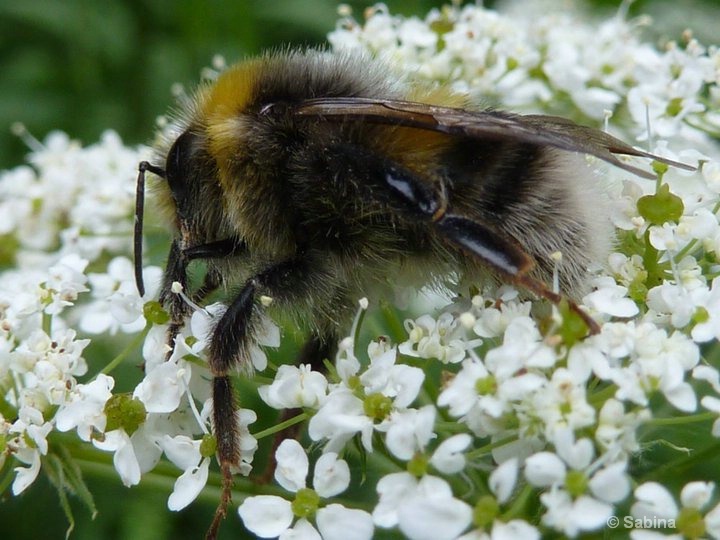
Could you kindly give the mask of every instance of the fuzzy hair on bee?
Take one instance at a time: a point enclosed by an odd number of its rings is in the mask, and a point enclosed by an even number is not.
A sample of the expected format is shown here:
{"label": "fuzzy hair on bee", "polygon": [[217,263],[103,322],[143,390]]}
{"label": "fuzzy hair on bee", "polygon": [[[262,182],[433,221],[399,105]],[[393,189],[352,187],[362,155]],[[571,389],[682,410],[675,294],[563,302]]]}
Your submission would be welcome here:
{"label": "fuzzy hair on bee", "polygon": [[[136,225],[136,272],[139,291],[143,290],[141,269],[143,196],[146,171],[157,175],[156,196],[175,232],[159,297],[170,313],[169,345],[191,312],[187,301],[172,292],[176,282],[188,290],[188,267],[193,260],[206,261],[205,282],[187,295],[198,303],[217,287],[228,291],[228,308],[218,319],[209,341],[208,364],[213,377],[213,426],[225,491],[208,536],[213,537],[228,505],[233,473],[240,461],[236,400],[230,379],[236,367],[249,368],[249,352],[263,307],[260,296],[272,298],[271,308],[292,316],[310,335],[299,360],[308,364],[331,355],[340,331],[350,323],[358,297],[380,298],[396,285],[452,287],[462,283],[507,282],[556,304],[567,298],[569,308],[583,319],[591,333],[598,331],[597,323],[572,300],[584,290],[588,267],[604,258],[613,237],[596,177],[582,155],[590,154],[640,176],[655,177],[617,157],[616,153],[665,160],[636,149],[603,132],[555,117],[475,109],[467,99],[444,88],[399,82],[384,65],[367,57],[314,50],[283,50],[238,63],[220,74],[217,80],[200,87],[175,122],[175,132],[157,147],[154,161],[140,163]],[[560,292],[548,286],[555,271],[559,277]],[[560,251],[561,263],[552,257]]]}

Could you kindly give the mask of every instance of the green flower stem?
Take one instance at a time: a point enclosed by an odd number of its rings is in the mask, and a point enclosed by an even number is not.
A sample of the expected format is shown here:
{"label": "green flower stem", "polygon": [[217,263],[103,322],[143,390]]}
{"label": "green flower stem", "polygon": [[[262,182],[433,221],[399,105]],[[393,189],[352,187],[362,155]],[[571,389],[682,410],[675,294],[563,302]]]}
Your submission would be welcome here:
{"label": "green flower stem", "polygon": [[383,327],[393,342],[398,343],[407,339],[407,333],[402,321],[398,315],[398,311],[389,303],[383,300],[380,304],[380,309],[383,321]]}
{"label": "green flower stem", "polygon": [[711,421],[715,419],[717,413],[709,412],[705,412],[697,414],[684,416],[660,418],[654,418],[645,423],[646,425],[654,427],[668,426],[673,425],[681,425],[691,423]]}
{"label": "green flower stem", "polygon": [[148,323],[142,331],[136,335],[128,345],[112,360],[99,372],[107,375],[116,368],[134,351],[142,344],[149,331],[153,324]]}
{"label": "green flower stem", "polygon": [[42,318],[41,326],[43,331],[49,336],[51,336],[52,328],[52,316],[43,311]]}
{"label": "green flower stem", "polygon": [[648,289],[658,285],[662,284],[662,278],[661,271],[658,264],[659,256],[658,250],[651,244],[650,240],[649,229],[644,233],[644,249],[642,255],[644,268],[647,272],[648,276],[646,282]]}
{"label": "green flower stem", "polygon": [[[76,439],[74,433],[54,433],[52,439],[55,444],[62,444],[84,474],[112,482],[120,482],[119,476],[112,463],[113,457],[112,453],[102,451]],[[233,501],[237,504],[250,495],[274,495],[290,500],[295,496],[277,485],[257,482],[253,479],[237,475],[234,478],[234,488],[232,494]],[[173,490],[175,482],[181,471],[170,462],[162,461],[150,472],[143,474],[140,486],[158,490],[169,494]],[[218,472],[210,472],[207,483],[199,495],[197,500],[209,505],[217,505],[222,496],[223,476]],[[372,511],[373,507],[371,502],[364,503],[335,496],[331,502],[341,504],[348,508],[355,508]],[[14,478],[15,472],[10,470],[8,475],[0,480],[5,488]]]}
{"label": "green flower stem", "polygon": [[10,467],[6,467],[4,476],[0,480],[0,493],[4,494],[14,480],[16,473],[14,469]]}
{"label": "green flower stem", "polygon": [[447,421],[440,420],[436,420],[435,425],[435,429],[437,432],[457,434],[462,433],[466,433],[468,430],[466,426],[460,422],[451,420]]}
{"label": "green flower stem", "polygon": [[698,243],[698,239],[693,239],[686,244],[684,248],[679,251],[673,258],[674,262],[678,263],[695,248]]}
{"label": "green flower stem", "polygon": [[655,194],[658,194],[662,185],[662,181],[663,179],[664,173],[660,174],[661,173],[658,173],[655,182]]}
{"label": "green flower stem", "polygon": [[[72,453],[76,464],[82,469],[83,473],[105,480],[119,482],[119,477],[112,464],[112,454],[99,451],[92,452],[87,449],[74,449]],[[152,471],[143,475],[141,486],[169,493],[173,490],[176,479],[182,473],[171,464],[166,462],[160,462]],[[237,476],[234,478],[233,501],[239,502],[248,496],[261,494],[266,495],[275,495],[286,498],[289,494],[277,485],[255,483],[245,477]],[[212,471],[208,477],[208,482],[199,495],[197,500],[209,504],[217,504],[222,495],[222,475]]]}
{"label": "green flower stem", "polygon": [[274,435],[292,426],[302,422],[308,419],[309,415],[306,413],[301,413],[296,416],[269,428],[253,434],[254,437],[259,440],[268,436]]}
{"label": "green flower stem", "polygon": [[513,519],[527,519],[527,509],[530,497],[533,495],[533,487],[529,484],[525,484],[519,494],[515,497],[511,506],[507,511],[502,514],[503,521],[507,522]]}
{"label": "green flower stem", "polygon": [[475,449],[471,451],[466,454],[467,459],[470,460],[476,459],[484,456],[490,453],[494,449],[502,446],[509,443],[517,440],[517,437],[507,437],[502,439],[498,440]]}
{"label": "green flower stem", "polygon": [[353,346],[356,351],[359,346],[359,342],[360,334],[363,322],[367,313],[367,309],[360,309],[354,322],[352,340],[353,338]]}

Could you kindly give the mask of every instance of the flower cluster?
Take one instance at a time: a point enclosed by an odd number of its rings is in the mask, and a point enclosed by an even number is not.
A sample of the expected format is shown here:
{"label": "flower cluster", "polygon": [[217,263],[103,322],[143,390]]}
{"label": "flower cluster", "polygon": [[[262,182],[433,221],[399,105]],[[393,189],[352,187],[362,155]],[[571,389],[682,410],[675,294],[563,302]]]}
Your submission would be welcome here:
{"label": "flower cluster", "polygon": [[[212,317],[223,306],[210,306],[194,315],[187,329],[174,340],[174,349],[168,346],[163,315],[150,300],[156,295],[162,269],[154,266],[143,268],[144,279],[149,285],[144,297],[137,293],[132,262],[128,259],[134,209],[133,171],[148,150],[126,148],[114,132],[105,133],[100,143],[84,148],[61,133],[53,133],[42,143],[24,135],[32,150],[28,164],[0,175],[0,205],[9,217],[3,231],[4,257],[15,264],[0,274],[0,385],[3,407],[0,417],[0,468],[14,467],[13,495],[21,494],[35,481],[43,466],[60,462],[67,483],[57,485],[60,495],[66,491],[78,494],[94,512],[94,502],[73,464],[63,459],[62,443],[53,443],[53,434],[74,432],[80,440],[113,454],[113,463],[124,485],[132,486],[156,466],[163,455],[183,471],[167,504],[172,509],[181,509],[191,502],[205,485],[214,448],[209,420],[211,404],[207,370],[199,359]],[[115,382],[110,373],[128,354],[138,354],[143,339],[142,358],[136,356],[136,365],[144,361],[145,373],[132,393],[113,393]],[[248,474],[256,443],[246,427],[256,419],[255,412],[241,410],[238,420],[244,457],[240,473]],[[122,336],[112,342],[119,352],[116,358],[102,365],[96,353],[93,366],[85,355],[92,357],[93,340],[78,337],[79,332],[101,343],[116,334],[136,335],[128,345]],[[271,346],[278,338],[267,323],[269,338],[260,343]],[[259,362],[266,358],[258,349]]]}
{"label": "flower cluster", "polygon": [[[85,384],[77,380],[88,373],[88,364],[84,358],[90,339],[79,339],[77,328],[82,326],[76,306],[80,297],[92,289],[93,274],[88,270],[103,256],[120,265],[126,260],[121,254],[128,250],[132,199],[127,177],[138,157],[138,152],[123,146],[117,135],[108,131],[99,144],[84,149],[61,132],[50,134],[44,145],[27,137],[34,150],[28,160],[31,166],[22,166],[0,175],[0,204],[7,219],[3,221],[3,256],[16,264],[0,275],[0,385],[4,407],[1,420],[4,452],[0,457],[0,464],[6,467],[9,456],[28,466],[19,468],[11,489],[15,495],[24,491],[37,477],[43,460],[52,450],[48,440],[53,431],[77,430],[78,437],[86,442],[105,429],[107,419],[103,410],[114,384],[113,379],[99,372]],[[104,303],[114,291],[111,287],[103,297]],[[141,317],[142,302],[137,298],[140,309],[133,318]]]}
{"label": "flower cluster", "polygon": [[[720,48],[703,46],[688,33],[660,49],[640,39],[645,19],[629,21],[620,15],[592,25],[571,14],[504,14],[474,5],[433,10],[423,19],[394,16],[377,4],[360,23],[346,9],[328,40],[335,49],[353,49],[382,57],[400,73],[436,82],[518,111],[544,111],[592,123],[603,121],[624,139],[643,143],[649,151],[697,166],[695,173],[654,164],[656,183],[610,167],[598,174],[613,202],[611,219],[618,231],[612,254],[595,270],[580,305],[602,326],[599,333],[580,340],[570,317],[507,286],[477,288],[400,319],[392,309],[383,309],[370,326],[361,322],[375,311],[363,300],[354,326],[323,373],[267,355],[262,347],[278,347],[281,332],[267,317],[259,322],[251,352],[256,387],[265,415],[278,411],[287,421],[261,432],[250,430],[260,411],[240,410],[237,419],[241,440],[240,474],[249,475],[255,451],[289,424],[303,424],[308,445],[285,439],[274,454],[276,486],[253,487],[253,496],[239,496],[238,514],[247,529],[262,538],[368,538],[390,529],[412,539],[540,538],[544,534],[593,535],[617,518],[634,538],[651,538],[666,527],[679,536],[720,538],[720,510],[714,478],[693,455],[717,456],[720,451],[720,117]],[[112,452],[114,469],[127,487],[142,482],[163,458],[179,468],[167,507],[178,511],[192,502],[208,483],[216,447],[211,424],[210,376],[205,360],[208,334],[224,305],[193,306],[193,315],[176,335],[168,336],[167,315],[154,299],[162,270],[154,265],[143,269],[148,289],[142,298],[136,290],[130,253],[133,216],[134,169],[147,150],[126,148],[112,132],[85,149],[58,132],[41,143],[30,139],[29,164],[0,174],[0,263],[0,467],[12,481],[12,494],[25,492],[43,470],[58,481],[53,467],[68,468],[57,493],[76,493],[93,510],[94,504],[74,466],[69,438],[77,438],[97,453]],[[135,388],[117,392],[112,372],[129,356],[137,366]],[[102,357],[108,347],[119,351],[113,360]],[[676,428],[694,423],[693,435]],[[368,327],[383,328],[367,338]]]}

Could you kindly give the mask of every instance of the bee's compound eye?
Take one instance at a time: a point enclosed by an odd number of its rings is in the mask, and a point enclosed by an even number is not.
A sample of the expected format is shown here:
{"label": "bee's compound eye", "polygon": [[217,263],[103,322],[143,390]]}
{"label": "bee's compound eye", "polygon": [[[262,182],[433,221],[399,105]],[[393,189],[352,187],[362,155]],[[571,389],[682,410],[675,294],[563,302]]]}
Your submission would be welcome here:
{"label": "bee's compound eye", "polygon": [[181,203],[185,197],[187,189],[187,178],[190,168],[191,161],[195,152],[197,136],[188,131],[186,131],[178,137],[171,147],[167,157],[166,168],[166,179],[177,204]]}

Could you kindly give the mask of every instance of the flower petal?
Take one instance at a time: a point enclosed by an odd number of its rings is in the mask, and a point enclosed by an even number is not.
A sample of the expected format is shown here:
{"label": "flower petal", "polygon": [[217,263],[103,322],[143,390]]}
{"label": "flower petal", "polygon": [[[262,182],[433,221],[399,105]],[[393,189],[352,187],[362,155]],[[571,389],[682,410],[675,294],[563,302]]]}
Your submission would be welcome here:
{"label": "flower petal", "polygon": [[12,487],[13,495],[19,495],[33,483],[37,477],[41,467],[40,453],[36,450],[26,448],[21,450],[15,455],[23,461],[29,463],[29,467],[15,467],[16,476],[13,482]]}
{"label": "flower petal", "polygon": [[634,494],[637,501],[631,506],[631,513],[634,517],[639,518],[647,517],[650,518],[663,518],[672,519],[677,517],[678,509],[676,504],[672,496],[665,487],[658,483],[654,482],[646,482],[636,488]]}
{"label": "flower petal", "polygon": [[184,508],[195,500],[206,484],[207,480],[210,460],[208,457],[202,460],[199,466],[188,468],[175,482],[173,491],[168,500],[168,508],[172,511],[178,511]]}
{"label": "flower petal", "polygon": [[517,479],[518,471],[518,460],[515,458],[511,458],[500,465],[490,474],[489,481],[490,488],[496,496],[499,503],[503,503],[507,501],[514,490]]}
{"label": "flower petal", "polygon": [[470,525],[472,518],[472,508],[466,503],[451,496],[435,496],[417,493],[418,495],[401,504],[398,510],[399,528],[410,540],[450,540],[455,538]]}
{"label": "flower petal", "polygon": [[314,470],[313,483],[313,487],[318,494],[324,498],[329,498],[345,491],[349,485],[350,481],[350,470],[347,462],[341,459],[337,459],[337,453],[330,452],[323,455],[317,460]]}
{"label": "flower petal", "polygon": [[372,516],[368,513],[364,511],[355,509],[349,509],[339,504],[331,504],[318,510],[316,518],[318,528],[322,536],[323,540],[369,540],[373,538],[374,528]]}
{"label": "flower petal", "polygon": [[293,520],[293,514],[290,502],[280,497],[264,495],[247,497],[238,508],[239,515],[247,529],[261,538],[273,538],[277,537],[289,528]]}
{"label": "flower petal", "polygon": [[305,519],[299,519],[294,526],[286,530],[279,536],[278,540],[322,540],[322,538],[318,532],[313,526],[312,524]]}
{"label": "flower petal", "polygon": [[563,461],[555,454],[548,452],[540,452],[528,457],[525,463],[525,475],[528,481],[533,485],[539,487],[548,487],[555,483],[564,479],[566,471],[566,467]]}
{"label": "flower petal", "polygon": [[307,455],[299,442],[294,439],[285,439],[279,446],[276,452],[276,461],[275,480],[284,488],[291,492],[295,492],[305,487],[306,479],[309,468],[309,463]]}

